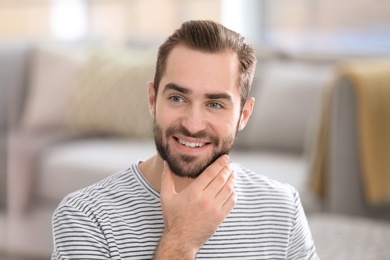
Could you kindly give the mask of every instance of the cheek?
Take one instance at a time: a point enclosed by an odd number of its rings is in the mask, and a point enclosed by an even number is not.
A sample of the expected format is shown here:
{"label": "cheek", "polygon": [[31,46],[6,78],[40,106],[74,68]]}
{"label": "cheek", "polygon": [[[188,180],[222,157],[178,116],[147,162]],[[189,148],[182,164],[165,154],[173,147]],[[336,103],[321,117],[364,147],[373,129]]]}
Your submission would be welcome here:
{"label": "cheek", "polygon": [[166,111],[162,106],[158,107],[157,105],[155,112],[155,122],[159,124],[164,130],[175,122],[175,116],[173,112],[171,111]]}
{"label": "cheek", "polygon": [[234,117],[232,118],[223,120],[215,121],[214,126],[215,131],[217,132],[219,136],[226,136],[224,137],[236,135],[237,130],[238,130],[239,123],[239,119],[238,117]]}
{"label": "cheek", "polygon": [[158,98],[155,104],[155,107],[154,112],[155,120],[159,122],[163,121],[164,117],[166,113],[164,110],[164,106],[162,106],[160,100],[159,102]]}

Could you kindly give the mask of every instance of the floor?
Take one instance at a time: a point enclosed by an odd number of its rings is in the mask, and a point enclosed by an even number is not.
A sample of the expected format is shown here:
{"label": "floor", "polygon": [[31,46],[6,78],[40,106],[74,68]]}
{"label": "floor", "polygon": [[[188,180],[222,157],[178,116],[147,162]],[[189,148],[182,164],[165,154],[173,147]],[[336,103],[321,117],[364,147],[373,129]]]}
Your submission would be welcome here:
{"label": "floor", "polygon": [[360,260],[386,260],[390,259],[390,221],[376,220],[334,215],[319,214],[308,216],[308,220],[317,249],[318,254],[322,260],[343,260],[347,259]]}

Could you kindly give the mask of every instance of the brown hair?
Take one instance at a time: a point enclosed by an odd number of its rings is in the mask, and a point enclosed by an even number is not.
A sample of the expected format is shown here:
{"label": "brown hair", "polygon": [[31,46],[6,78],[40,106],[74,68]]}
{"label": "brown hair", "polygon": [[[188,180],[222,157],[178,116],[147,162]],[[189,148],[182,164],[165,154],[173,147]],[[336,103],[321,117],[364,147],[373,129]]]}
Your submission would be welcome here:
{"label": "brown hair", "polygon": [[174,47],[181,44],[186,46],[194,50],[210,53],[220,53],[226,51],[232,51],[237,54],[240,66],[239,90],[241,97],[241,105],[243,105],[248,97],[248,95],[253,79],[255,69],[256,61],[254,50],[245,40],[241,35],[219,24],[212,21],[205,21],[199,20],[197,21],[189,21],[182,24],[181,28],[177,29],[159,48],[156,67],[156,72],[154,80],[154,85],[156,96],[157,94],[159,85],[166,68],[167,60],[169,54]]}

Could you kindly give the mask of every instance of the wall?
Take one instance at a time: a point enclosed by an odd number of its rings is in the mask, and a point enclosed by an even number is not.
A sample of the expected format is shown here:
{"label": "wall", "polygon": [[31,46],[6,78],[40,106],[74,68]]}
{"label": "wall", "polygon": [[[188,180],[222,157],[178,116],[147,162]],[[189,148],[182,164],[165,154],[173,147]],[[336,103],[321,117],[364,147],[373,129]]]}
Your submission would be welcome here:
{"label": "wall", "polygon": [[[220,21],[220,0],[214,0],[110,0],[78,0],[81,1],[86,1],[88,12],[86,13],[88,26],[88,32],[86,36],[90,38],[106,39],[116,42],[124,42],[129,39],[140,38],[161,38],[167,36],[184,21],[190,19],[211,19],[216,21]],[[0,0],[0,38],[27,39],[35,40],[52,38],[52,34],[50,26],[50,14],[53,1],[47,0]]]}

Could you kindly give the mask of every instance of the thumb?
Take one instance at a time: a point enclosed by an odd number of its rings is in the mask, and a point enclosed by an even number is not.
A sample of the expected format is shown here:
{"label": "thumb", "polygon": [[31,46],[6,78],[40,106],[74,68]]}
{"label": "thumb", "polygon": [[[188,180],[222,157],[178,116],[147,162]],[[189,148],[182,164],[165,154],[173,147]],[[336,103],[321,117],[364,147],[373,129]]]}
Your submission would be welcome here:
{"label": "thumb", "polygon": [[174,175],[166,161],[164,161],[163,170],[161,178],[161,187],[160,196],[166,198],[170,198],[176,194],[177,194],[175,188],[174,180],[173,175]]}

